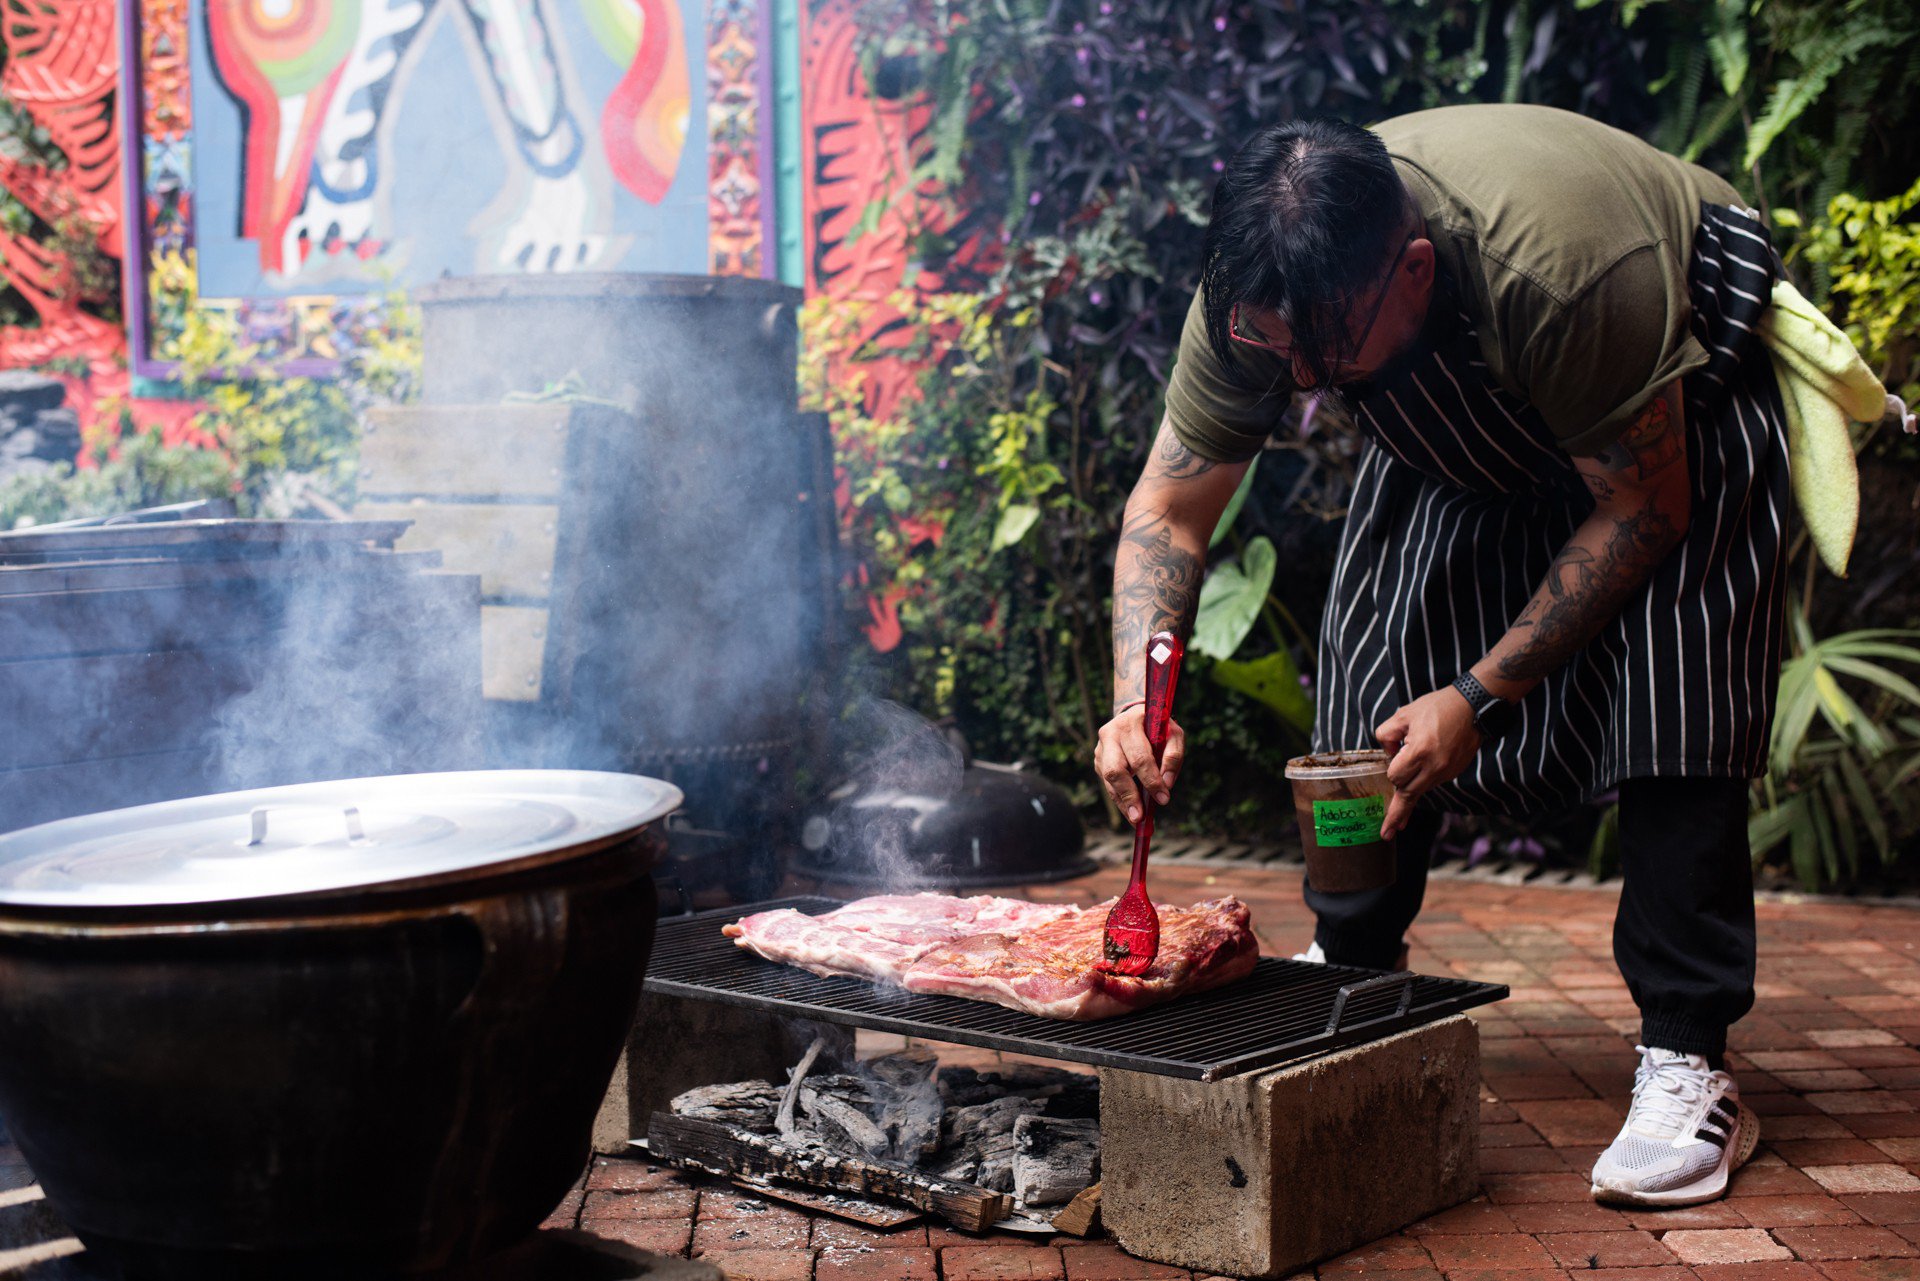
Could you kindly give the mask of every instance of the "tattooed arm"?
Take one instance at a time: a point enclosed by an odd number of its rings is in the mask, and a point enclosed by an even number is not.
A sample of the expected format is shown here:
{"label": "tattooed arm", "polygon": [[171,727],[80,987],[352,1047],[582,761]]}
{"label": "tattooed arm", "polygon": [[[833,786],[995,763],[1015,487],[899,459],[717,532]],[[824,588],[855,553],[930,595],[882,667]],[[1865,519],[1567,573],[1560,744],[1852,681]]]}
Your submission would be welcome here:
{"label": "tattooed arm", "polygon": [[1114,803],[1133,823],[1139,816],[1135,779],[1164,804],[1184,755],[1184,736],[1176,724],[1171,731],[1162,762],[1157,768],[1145,736],[1143,707],[1121,708],[1144,695],[1145,643],[1159,630],[1189,631],[1197,607],[1209,537],[1245,472],[1246,464],[1217,464],[1188,450],[1165,422],[1127,505],[1115,562],[1113,627],[1115,716],[1101,730],[1095,756],[1096,767]]}
{"label": "tattooed arm", "polygon": [[[1595,500],[1595,509],[1570,537],[1525,608],[1492,649],[1470,670],[1491,694],[1517,701],[1586,645],[1620,611],[1684,537],[1691,508],[1691,484],[1686,453],[1682,402],[1678,384],[1671,384],[1648,403],[1620,439],[1597,457],[1575,459],[1576,467]],[[1419,794],[1459,775],[1480,745],[1466,700],[1449,687],[1427,695],[1401,709],[1375,731],[1383,746],[1396,753],[1388,773],[1398,790],[1383,830],[1398,831]]]}

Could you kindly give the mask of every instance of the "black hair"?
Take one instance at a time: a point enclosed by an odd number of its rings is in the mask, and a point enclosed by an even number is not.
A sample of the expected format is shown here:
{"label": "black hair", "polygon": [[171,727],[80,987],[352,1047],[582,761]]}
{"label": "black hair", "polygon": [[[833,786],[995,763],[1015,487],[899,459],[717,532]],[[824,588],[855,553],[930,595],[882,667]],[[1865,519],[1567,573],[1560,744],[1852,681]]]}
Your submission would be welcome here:
{"label": "black hair", "polygon": [[1338,120],[1298,120],[1263,128],[1236,153],[1218,181],[1204,244],[1202,283],[1208,343],[1232,378],[1251,383],[1228,329],[1234,304],[1275,310],[1288,326],[1297,360],[1318,386],[1330,384],[1334,363],[1353,354],[1345,351],[1348,304],[1377,281],[1405,225],[1411,202],[1378,134]]}

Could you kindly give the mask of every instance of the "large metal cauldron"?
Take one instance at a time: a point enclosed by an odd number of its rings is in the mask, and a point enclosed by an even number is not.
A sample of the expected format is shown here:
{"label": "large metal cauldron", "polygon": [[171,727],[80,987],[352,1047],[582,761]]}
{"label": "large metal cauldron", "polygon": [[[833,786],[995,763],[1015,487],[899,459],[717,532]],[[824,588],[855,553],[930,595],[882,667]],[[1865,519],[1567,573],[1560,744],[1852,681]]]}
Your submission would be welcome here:
{"label": "large metal cauldron", "polygon": [[558,1203],[587,1160],[591,1125],[633,1016],[652,939],[658,824],[682,799],[671,785],[633,776],[567,770],[411,775],[235,793],[65,820],[0,837],[0,1109],[58,1212],[89,1247],[138,1277],[363,1277],[444,1267],[480,1258],[525,1236]]}

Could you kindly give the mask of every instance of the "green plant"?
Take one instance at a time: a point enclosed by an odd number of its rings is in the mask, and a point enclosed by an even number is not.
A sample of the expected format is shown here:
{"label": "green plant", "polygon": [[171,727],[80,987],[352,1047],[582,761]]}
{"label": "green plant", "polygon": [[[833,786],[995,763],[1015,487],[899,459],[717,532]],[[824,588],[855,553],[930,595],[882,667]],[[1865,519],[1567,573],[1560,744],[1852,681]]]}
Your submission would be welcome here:
{"label": "green plant", "polygon": [[187,447],[167,447],[157,430],[134,431],[130,427],[111,452],[96,450],[93,467],[83,470],[64,463],[37,474],[15,477],[0,486],[0,530],[16,529],[58,520],[109,515],[129,510],[231,494],[236,480],[231,461],[219,452]]}
{"label": "green plant", "polygon": [[1889,664],[1920,664],[1920,630],[1865,629],[1816,641],[1801,608],[1789,615],[1793,655],[1783,663],[1768,774],[1756,783],[1750,835],[1756,861],[1785,844],[1795,876],[1808,888],[1861,875],[1863,834],[1881,864],[1890,863],[1920,828],[1920,795],[1905,785],[1920,774],[1920,687]]}
{"label": "green plant", "polygon": [[1789,257],[1803,259],[1824,272],[1833,302],[1838,305],[1847,334],[1890,389],[1910,400],[1920,399],[1920,179],[1892,198],[1875,201],[1844,192],[1833,196],[1820,218],[1806,224],[1794,210],[1776,210],[1775,223],[1799,233]]}

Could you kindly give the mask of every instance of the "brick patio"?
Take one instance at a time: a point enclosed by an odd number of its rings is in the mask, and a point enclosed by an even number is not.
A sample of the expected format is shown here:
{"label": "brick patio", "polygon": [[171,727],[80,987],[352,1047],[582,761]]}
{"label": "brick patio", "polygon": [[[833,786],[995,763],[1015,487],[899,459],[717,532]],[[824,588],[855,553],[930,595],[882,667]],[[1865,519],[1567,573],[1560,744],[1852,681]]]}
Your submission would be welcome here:
{"label": "brick patio", "polygon": [[[1607,1210],[1589,1201],[1586,1171],[1619,1124],[1632,1080],[1637,1016],[1610,960],[1611,891],[1522,887],[1436,880],[1413,934],[1412,968],[1510,984],[1511,1000],[1474,1012],[1483,1036],[1482,1196],[1318,1268],[1320,1278],[1374,1271],[1410,1281],[1920,1281],[1920,914],[1903,908],[1770,897],[1762,903],[1759,1005],[1733,1032],[1731,1061],[1746,1100],[1763,1118],[1764,1144],[1721,1203],[1665,1212]],[[638,1161],[599,1161],[551,1220],[657,1251],[688,1253],[718,1264],[735,1281],[1140,1281],[1196,1275],[1132,1259],[1105,1243],[1007,1234],[978,1237],[921,1225],[883,1235],[758,1199],[715,1180],[694,1181]],[[1293,870],[1166,868],[1154,876],[1155,895],[1185,902],[1230,890],[1249,902],[1265,950],[1288,955],[1305,943],[1309,926]],[[1080,881],[1030,890],[1032,898],[1088,900],[1116,892],[1125,877],[1117,868]],[[10,1149],[0,1148],[0,1189],[30,1178]],[[955,1048],[954,1058],[977,1063],[994,1055]]]}

